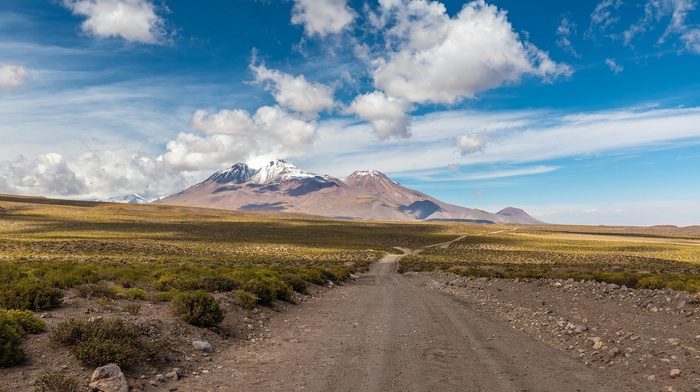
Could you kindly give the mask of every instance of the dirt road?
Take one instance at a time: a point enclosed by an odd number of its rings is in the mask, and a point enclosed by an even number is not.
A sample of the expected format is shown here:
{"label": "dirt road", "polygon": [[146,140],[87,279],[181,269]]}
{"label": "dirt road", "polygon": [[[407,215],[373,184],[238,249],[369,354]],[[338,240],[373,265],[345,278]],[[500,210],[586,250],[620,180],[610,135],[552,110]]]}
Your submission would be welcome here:
{"label": "dirt road", "polygon": [[203,365],[198,375],[181,380],[177,389],[189,391],[501,391],[624,391],[622,384],[588,368],[559,350],[546,346],[492,314],[477,310],[446,295],[420,286],[404,276],[396,274],[399,255],[391,255],[376,264],[355,283],[336,288],[317,298],[313,298],[273,319],[262,333],[265,338],[216,354],[210,366]]}

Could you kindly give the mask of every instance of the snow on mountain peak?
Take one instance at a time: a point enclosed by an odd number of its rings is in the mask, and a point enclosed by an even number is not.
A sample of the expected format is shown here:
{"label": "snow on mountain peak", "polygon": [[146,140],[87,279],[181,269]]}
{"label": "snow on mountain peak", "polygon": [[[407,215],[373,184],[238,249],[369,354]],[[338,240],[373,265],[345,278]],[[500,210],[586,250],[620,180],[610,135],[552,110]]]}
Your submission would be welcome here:
{"label": "snow on mountain peak", "polygon": [[370,170],[366,171],[356,171],[342,181],[353,183],[371,181],[388,181],[395,184],[399,184],[394,181],[381,172],[374,170]]}
{"label": "snow on mountain peak", "polygon": [[285,180],[316,177],[317,175],[303,170],[284,160],[278,160],[274,161],[271,161],[266,165],[258,170],[250,179],[251,182],[259,184],[264,184],[276,180]]}
{"label": "snow on mountain peak", "polygon": [[123,196],[113,197],[106,200],[108,202],[118,203],[135,204],[146,204],[149,202],[138,194],[129,194]]}
{"label": "snow on mountain peak", "polygon": [[256,170],[252,169],[245,164],[237,163],[230,168],[217,172],[210,176],[207,181],[215,181],[223,184],[230,183],[234,183],[236,184],[245,182],[249,180],[256,172]]}

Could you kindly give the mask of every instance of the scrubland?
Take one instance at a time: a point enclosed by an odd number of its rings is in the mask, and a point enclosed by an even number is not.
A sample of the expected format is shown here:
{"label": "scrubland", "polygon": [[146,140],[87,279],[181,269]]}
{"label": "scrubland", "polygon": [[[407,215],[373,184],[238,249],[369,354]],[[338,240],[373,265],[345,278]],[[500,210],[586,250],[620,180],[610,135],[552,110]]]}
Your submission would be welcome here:
{"label": "scrubland", "polygon": [[[448,271],[464,276],[516,278],[558,278],[607,282],[634,288],[683,290],[693,293],[700,292],[700,231],[695,228],[636,228],[537,226],[512,226],[462,223],[407,223],[330,220],[299,214],[244,212],[157,205],[133,205],[66,201],[0,195],[0,362],[0,367],[20,366],[32,357],[23,351],[24,341],[42,333],[54,350],[70,352],[82,366],[94,367],[114,361],[127,367],[167,360],[168,340],[145,335],[149,309],[166,304],[172,318],[191,327],[228,335],[220,325],[229,311],[250,315],[261,307],[293,302],[314,287],[343,283],[398,247],[419,250],[402,258],[399,271]],[[31,312],[60,312],[71,300],[71,317],[53,316],[45,322]],[[68,385],[75,385],[71,378],[62,379],[61,373],[47,373],[35,378],[37,391],[45,380],[60,379]],[[112,318],[87,322],[76,314],[105,310]],[[429,246],[454,240],[457,236],[464,237],[448,246]],[[27,372],[15,381],[26,382]]]}

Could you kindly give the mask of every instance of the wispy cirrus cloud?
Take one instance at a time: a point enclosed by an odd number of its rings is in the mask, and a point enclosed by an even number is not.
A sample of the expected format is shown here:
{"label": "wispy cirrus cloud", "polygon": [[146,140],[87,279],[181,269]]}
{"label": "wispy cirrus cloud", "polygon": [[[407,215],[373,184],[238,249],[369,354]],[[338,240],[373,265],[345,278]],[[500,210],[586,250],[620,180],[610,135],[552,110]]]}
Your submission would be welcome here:
{"label": "wispy cirrus cloud", "polygon": [[616,62],[615,59],[608,58],[606,59],[605,60],[605,64],[608,65],[613,73],[617,74],[621,73],[624,69],[624,67]]}
{"label": "wispy cirrus cloud", "polygon": [[657,45],[662,45],[671,42],[681,49],[680,52],[700,53],[700,25],[689,23],[689,14],[696,9],[698,3],[694,0],[647,0],[642,7],[635,7],[643,12],[634,23],[622,24],[620,12],[624,9],[628,10],[631,5],[618,0],[601,0],[591,15],[591,25],[587,33],[590,38],[600,33],[615,40],[621,41],[626,46],[634,47],[635,43],[644,35],[662,31],[662,33],[656,37]]}

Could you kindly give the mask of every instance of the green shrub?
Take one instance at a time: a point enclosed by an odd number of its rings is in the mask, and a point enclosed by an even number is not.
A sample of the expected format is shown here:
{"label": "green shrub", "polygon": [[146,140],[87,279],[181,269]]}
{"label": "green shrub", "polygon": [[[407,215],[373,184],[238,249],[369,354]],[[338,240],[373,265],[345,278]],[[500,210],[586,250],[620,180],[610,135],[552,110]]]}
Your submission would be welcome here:
{"label": "green shrub", "polygon": [[134,365],[141,358],[143,353],[148,351],[149,346],[140,342],[141,330],[137,325],[116,318],[107,320],[85,321],[70,319],[58,323],[52,330],[50,336],[51,340],[66,345],[72,346],[76,356],[83,365],[93,367],[103,366],[109,363],[115,363],[122,367],[128,367]]}
{"label": "green shrub", "polygon": [[320,268],[300,268],[296,273],[303,279],[308,282],[313,283],[319,285],[323,285],[328,282],[328,278],[322,273]]}
{"label": "green shrub", "polygon": [[232,279],[227,277],[219,276],[215,276],[211,277],[205,277],[200,280],[200,288],[208,292],[228,292],[233,291],[236,287],[236,282]]}
{"label": "green shrub", "polygon": [[111,286],[104,282],[83,284],[75,287],[76,294],[80,297],[89,299],[94,298],[100,298],[117,299],[119,291],[115,286]]}
{"label": "green shrub", "polygon": [[177,316],[186,322],[193,325],[203,327],[210,327],[219,324],[224,318],[226,313],[225,310],[220,308],[220,301],[214,298],[213,295],[203,290],[181,292],[172,300],[172,309]]}
{"label": "green shrub", "polygon": [[245,282],[242,286],[244,290],[255,295],[260,303],[264,304],[268,304],[275,300],[275,293],[272,287],[268,284],[261,278],[255,278]]}
{"label": "green shrub", "polygon": [[130,299],[141,300],[146,300],[148,296],[148,292],[145,290],[138,288],[133,287],[125,290],[124,293],[125,296]]}
{"label": "green shrub", "polygon": [[23,334],[19,325],[13,320],[8,317],[0,316],[0,367],[8,367],[18,364],[23,361],[25,356],[23,351],[18,347],[21,342]]}
{"label": "green shrub", "polygon": [[47,330],[46,322],[34,316],[34,312],[27,310],[8,310],[0,309],[0,318],[5,317],[15,322],[21,329],[20,331],[22,335],[29,334],[36,334],[44,332]]}
{"label": "green shrub", "polygon": [[46,324],[41,320],[35,317],[31,311],[10,310],[0,309],[0,367],[8,367],[20,363],[24,358],[24,352],[18,347],[23,336],[29,333],[34,334],[40,333],[46,331]]}
{"label": "green shrub", "polygon": [[140,311],[141,307],[141,304],[137,302],[131,302],[123,306],[123,310],[128,313],[132,315],[138,315]]}
{"label": "green shrub", "polygon": [[76,357],[83,365],[91,367],[98,367],[106,365],[110,363],[115,363],[122,368],[134,365],[137,361],[140,355],[139,348],[131,341],[127,339],[113,339],[93,338],[92,339],[78,343],[75,348],[75,353]]}
{"label": "green shrub", "polygon": [[282,278],[284,282],[288,285],[295,291],[303,294],[307,293],[308,284],[300,275],[289,273],[285,273]]}
{"label": "green shrub", "polygon": [[47,286],[38,282],[24,280],[19,282],[1,287],[0,290],[3,294],[0,298],[0,307],[8,309],[29,310],[33,311],[50,309],[58,306],[62,303],[63,292],[56,288]]}
{"label": "green shrub", "polygon": [[69,376],[58,373],[46,373],[39,377],[34,384],[34,392],[82,392],[84,389],[74,377]]}
{"label": "green shrub", "polygon": [[255,309],[256,305],[256,301],[254,296],[250,293],[244,290],[240,289],[236,291],[234,298],[234,303],[239,306],[246,310],[251,311]]}
{"label": "green shrub", "polygon": [[654,276],[645,277],[640,279],[638,283],[637,288],[642,289],[661,289],[665,286],[663,281],[661,278]]}

